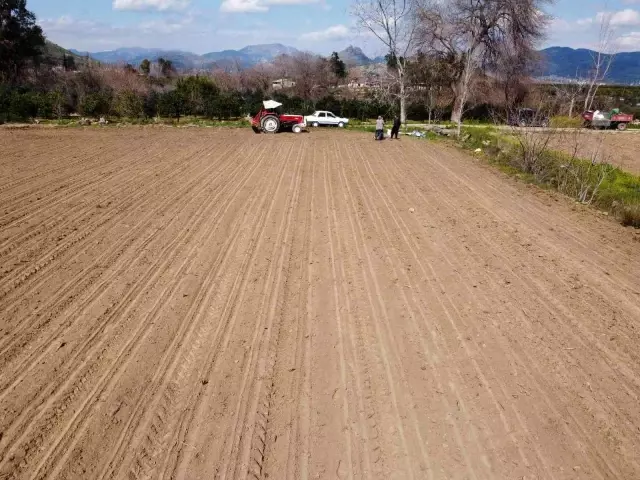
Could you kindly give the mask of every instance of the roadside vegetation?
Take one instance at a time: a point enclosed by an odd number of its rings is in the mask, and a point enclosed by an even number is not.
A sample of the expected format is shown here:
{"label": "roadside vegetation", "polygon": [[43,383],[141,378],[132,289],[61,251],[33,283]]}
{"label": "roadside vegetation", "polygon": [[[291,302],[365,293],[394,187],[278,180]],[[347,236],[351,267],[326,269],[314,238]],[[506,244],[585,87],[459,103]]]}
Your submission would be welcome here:
{"label": "roadside vegetation", "polygon": [[[526,182],[555,190],[571,198],[582,205],[591,205],[619,220],[623,225],[640,228],[640,177],[614,167],[599,148],[594,149],[590,158],[582,158],[575,154],[569,154],[551,149],[549,145],[549,134],[537,131],[523,131],[516,129],[510,132],[500,131],[491,127],[485,128],[466,128],[457,143],[464,148],[477,154],[481,153],[487,161],[504,172],[517,177]],[[580,131],[567,134],[564,140],[575,147],[574,152],[582,140]]]}

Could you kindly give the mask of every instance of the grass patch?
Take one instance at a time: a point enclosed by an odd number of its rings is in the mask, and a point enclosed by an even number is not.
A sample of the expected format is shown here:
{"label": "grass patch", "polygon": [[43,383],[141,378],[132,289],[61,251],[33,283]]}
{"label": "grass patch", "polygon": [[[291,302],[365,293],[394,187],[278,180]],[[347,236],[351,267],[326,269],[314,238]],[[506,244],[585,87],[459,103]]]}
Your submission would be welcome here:
{"label": "grass patch", "polygon": [[[216,120],[189,116],[178,119],[172,118],[141,117],[137,118],[105,117],[108,123],[103,125],[99,124],[98,119],[90,118],[91,123],[90,127],[101,127],[151,125],[160,125],[182,127],[190,126],[195,127],[214,127],[241,128],[250,127],[250,121],[244,118],[239,119],[221,120]],[[39,125],[45,125],[61,127],[74,127],[83,126],[80,121],[82,117],[76,117],[72,118],[40,120]]]}
{"label": "grass patch", "polygon": [[491,127],[463,129],[461,137],[458,142],[464,149],[475,151],[480,148],[487,161],[504,173],[517,177],[527,183],[532,183],[544,188],[553,189],[578,201],[592,205],[613,215],[624,225],[640,228],[640,177],[605,163],[596,163],[546,148],[546,144],[534,143],[538,137],[525,138],[505,134]]}
{"label": "grass patch", "polygon": [[550,119],[550,127],[555,128],[581,128],[583,124],[583,119],[578,117],[560,116],[555,116]]}

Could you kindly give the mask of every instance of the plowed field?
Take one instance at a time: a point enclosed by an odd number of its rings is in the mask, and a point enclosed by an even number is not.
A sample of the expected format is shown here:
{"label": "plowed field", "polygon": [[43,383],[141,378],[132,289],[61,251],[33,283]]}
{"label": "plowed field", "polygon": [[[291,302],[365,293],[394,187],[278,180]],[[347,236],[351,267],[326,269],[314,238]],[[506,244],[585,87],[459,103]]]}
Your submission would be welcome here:
{"label": "plowed field", "polygon": [[245,130],[115,129],[0,131],[0,479],[169,479],[639,479],[640,463],[640,245],[634,232],[549,194],[516,183],[455,150],[418,140],[374,142],[369,134],[320,130],[307,135],[259,136]]}
{"label": "plowed field", "polygon": [[590,159],[596,158],[600,161],[606,162],[636,175],[640,175],[640,131],[634,130],[629,130],[625,132],[609,131],[592,131],[584,129],[560,132],[551,135],[550,146],[553,148],[571,155],[575,155],[579,158]]}

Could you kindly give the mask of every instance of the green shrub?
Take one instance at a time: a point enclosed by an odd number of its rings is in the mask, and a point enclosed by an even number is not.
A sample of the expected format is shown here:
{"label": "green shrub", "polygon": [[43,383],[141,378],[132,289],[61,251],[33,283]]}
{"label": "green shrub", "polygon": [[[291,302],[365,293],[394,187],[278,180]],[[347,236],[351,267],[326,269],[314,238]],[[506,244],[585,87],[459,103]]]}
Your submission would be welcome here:
{"label": "green shrub", "polygon": [[578,201],[596,206],[613,214],[622,224],[640,227],[640,177],[623,171],[605,163],[594,163],[590,161],[573,157],[565,153],[549,150],[541,136],[525,132],[511,136],[504,136],[490,128],[465,128],[459,141],[464,148],[474,150],[481,148],[489,157],[490,161],[506,172],[543,186],[552,188]]}
{"label": "green shrub", "polygon": [[144,99],[134,91],[126,90],[119,93],[116,97],[114,103],[114,112],[117,116],[128,118],[138,118],[144,116]]}
{"label": "green shrub", "polygon": [[[494,127],[473,127],[471,128],[463,128],[461,134],[461,140],[465,148],[473,149],[474,150],[480,148],[484,150],[490,149],[490,147],[497,148],[499,137],[496,135],[497,131]],[[452,125],[452,128],[458,127]]]}
{"label": "green shrub", "polygon": [[97,117],[106,115],[110,112],[112,99],[110,94],[106,92],[100,92],[98,93],[91,93],[84,96],[80,101],[78,109],[80,114],[87,117]]}

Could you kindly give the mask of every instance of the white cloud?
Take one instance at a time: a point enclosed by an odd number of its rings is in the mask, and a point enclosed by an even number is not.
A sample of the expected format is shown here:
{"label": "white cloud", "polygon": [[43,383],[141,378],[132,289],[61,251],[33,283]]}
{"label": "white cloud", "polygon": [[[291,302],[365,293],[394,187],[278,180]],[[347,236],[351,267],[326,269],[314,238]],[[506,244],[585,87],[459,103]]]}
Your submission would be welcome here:
{"label": "white cloud", "polygon": [[191,0],[113,0],[113,8],[117,10],[157,10],[161,11],[176,10],[182,10],[188,7]]}
{"label": "white cloud", "polygon": [[305,33],[299,38],[304,41],[314,41],[318,42],[343,40],[351,36],[352,36],[350,31],[348,27],[344,25],[335,25],[323,30]]}
{"label": "white cloud", "polygon": [[223,0],[220,9],[222,12],[231,13],[249,13],[264,12],[268,11],[268,7],[263,4],[260,0]]}
{"label": "white cloud", "polygon": [[626,27],[631,26],[640,26],[640,12],[632,9],[626,9],[621,11],[615,12],[611,15],[611,25],[616,26]]}
{"label": "white cloud", "polygon": [[189,49],[187,42],[193,45],[200,45],[203,36],[211,33],[206,25],[197,25],[195,17],[189,15],[182,18],[164,18],[156,20],[142,22],[136,25],[122,26],[75,18],[70,16],[64,16],[52,19],[42,19],[39,23],[43,29],[48,39],[67,48],[73,48],[83,51],[93,51],[110,50],[122,47],[165,48],[166,49]]}
{"label": "white cloud", "polygon": [[640,50],[640,31],[634,31],[621,36],[616,41],[616,45],[619,50],[624,51],[636,51]]}
{"label": "white cloud", "polygon": [[180,20],[170,20],[162,19],[143,22],[138,26],[142,31],[149,34],[168,34],[180,32],[188,27],[190,27],[193,22],[193,17],[187,17]]}
{"label": "white cloud", "polygon": [[227,13],[254,13],[267,12],[271,6],[281,6],[304,5],[319,3],[321,0],[223,0],[221,4],[220,11]]}

